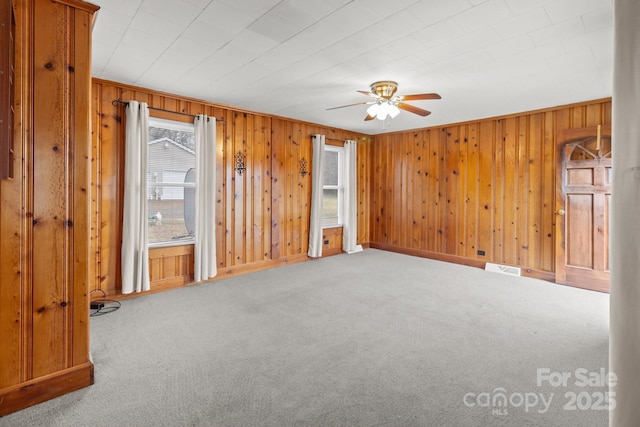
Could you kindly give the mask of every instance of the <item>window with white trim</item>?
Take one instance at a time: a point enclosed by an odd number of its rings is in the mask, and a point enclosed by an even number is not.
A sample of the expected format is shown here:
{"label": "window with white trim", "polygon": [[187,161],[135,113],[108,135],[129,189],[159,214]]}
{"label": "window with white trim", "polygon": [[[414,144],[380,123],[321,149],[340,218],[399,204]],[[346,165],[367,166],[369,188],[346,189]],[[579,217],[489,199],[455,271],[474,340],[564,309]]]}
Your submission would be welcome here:
{"label": "window with white trim", "polygon": [[193,243],[194,239],[195,215],[195,137],[194,124],[149,117],[149,126],[148,157],[147,172],[148,241],[149,246],[165,246],[175,244]]}
{"label": "window with white trim", "polygon": [[343,222],[344,190],[344,148],[336,146],[326,145],[325,147],[323,167],[323,227],[341,226]]}

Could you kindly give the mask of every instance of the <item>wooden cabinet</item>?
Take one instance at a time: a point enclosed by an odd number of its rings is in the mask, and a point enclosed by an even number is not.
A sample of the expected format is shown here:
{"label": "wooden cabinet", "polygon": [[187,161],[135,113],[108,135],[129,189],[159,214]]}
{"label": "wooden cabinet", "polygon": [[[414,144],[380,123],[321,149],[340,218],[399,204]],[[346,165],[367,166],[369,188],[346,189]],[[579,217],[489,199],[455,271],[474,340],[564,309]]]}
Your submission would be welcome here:
{"label": "wooden cabinet", "polygon": [[91,28],[97,7],[78,0],[13,0],[15,16],[15,86],[14,179],[0,181],[0,329],[0,416],[89,385],[93,382],[93,367],[89,355],[89,318],[90,176],[91,132],[90,128]]}

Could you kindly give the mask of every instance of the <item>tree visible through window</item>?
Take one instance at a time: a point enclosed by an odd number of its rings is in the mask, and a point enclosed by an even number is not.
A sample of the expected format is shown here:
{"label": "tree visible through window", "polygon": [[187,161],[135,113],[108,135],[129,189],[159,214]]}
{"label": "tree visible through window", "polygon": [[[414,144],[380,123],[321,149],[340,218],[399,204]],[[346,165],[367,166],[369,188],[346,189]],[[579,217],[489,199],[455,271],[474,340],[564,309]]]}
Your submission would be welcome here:
{"label": "tree visible through window", "polygon": [[343,147],[329,146],[328,144],[325,148],[323,167],[323,225],[325,227],[342,225],[343,209],[343,197],[344,189],[343,185],[344,157],[344,151]]}
{"label": "tree visible through window", "polygon": [[191,242],[194,238],[195,212],[195,137],[193,124],[150,118],[149,123],[148,161],[147,174],[148,234],[148,244],[156,246],[177,243]]}

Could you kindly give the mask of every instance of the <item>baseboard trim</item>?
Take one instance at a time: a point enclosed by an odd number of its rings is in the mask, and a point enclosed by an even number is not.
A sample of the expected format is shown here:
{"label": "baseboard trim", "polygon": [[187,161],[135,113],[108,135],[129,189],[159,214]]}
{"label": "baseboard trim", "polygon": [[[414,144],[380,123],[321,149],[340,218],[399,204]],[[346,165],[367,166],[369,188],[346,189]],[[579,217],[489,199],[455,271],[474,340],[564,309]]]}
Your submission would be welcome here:
{"label": "baseboard trim", "polygon": [[546,271],[528,268],[521,268],[521,272],[522,276],[534,278],[552,282],[556,283],[555,273]]}
{"label": "baseboard trim", "polygon": [[266,260],[220,269],[218,271],[218,275],[214,278],[207,281],[213,281],[245,274],[269,269],[289,264],[293,264],[310,260],[306,253],[279,258],[275,260]]}
{"label": "baseboard trim", "polygon": [[377,249],[414,256],[448,262],[480,268],[484,268],[485,264],[485,261],[471,259],[455,255],[446,254],[411,248],[406,248],[383,244],[377,243],[370,243],[370,248]]}
{"label": "baseboard trim", "polygon": [[[378,249],[393,252],[414,256],[426,258],[463,265],[484,269],[487,261],[468,258],[460,256],[409,248],[405,248],[389,245],[377,243],[370,243],[369,246],[374,249]],[[521,272],[522,276],[530,277],[548,281],[555,282],[555,273],[526,267],[516,266],[521,268]]]}
{"label": "baseboard trim", "polygon": [[324,257],[338,255],[344,252],[342,250],[341,248],[333,248],[331,249],[323,249],[322,256],[320,257]]}
{"label": "baseboard trim", "polygon": [[90,362],[85,363],[41,377],[0,390],[0,417],[52,399],[88,386],[94,384],[94,365]]}

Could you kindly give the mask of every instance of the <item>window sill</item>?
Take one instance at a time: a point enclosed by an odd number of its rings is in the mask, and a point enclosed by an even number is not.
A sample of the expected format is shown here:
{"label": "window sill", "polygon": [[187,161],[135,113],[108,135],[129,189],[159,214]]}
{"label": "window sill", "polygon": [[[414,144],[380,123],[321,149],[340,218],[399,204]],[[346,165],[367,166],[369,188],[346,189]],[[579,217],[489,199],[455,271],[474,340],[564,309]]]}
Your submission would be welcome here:
{"label": "window sill", "polygon": [[332,225],[323,225],[322,229],[324,230],[326,229],[343,228],[343,225],[341,224],[336,224]]}
{"label": "window sill", "polygon": [[153,249],[169,247],[177,246],[190,245],[194,245],[195,243],[195,239],[187,239],[183,240],[179,240],[168,242],[164,242],[152,243],[148,244],[148,249]]}

